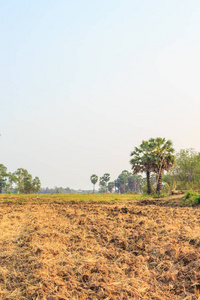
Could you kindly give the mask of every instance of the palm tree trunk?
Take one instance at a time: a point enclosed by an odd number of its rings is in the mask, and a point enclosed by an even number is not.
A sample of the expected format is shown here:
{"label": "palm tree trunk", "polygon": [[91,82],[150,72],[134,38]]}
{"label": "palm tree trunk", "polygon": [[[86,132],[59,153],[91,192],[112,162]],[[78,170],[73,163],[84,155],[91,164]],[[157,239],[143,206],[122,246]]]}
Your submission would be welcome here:
{"label": "palm tree trunk", "polygon": [[147,193],[150,194],[152,193],[151,181],[150,172],[151,171],[147,171]]}
{"label": "palm tree trunk", "polygon": [[162,172],[160,172],[158,176],[157,186],[156,190],[157,194],[160,194],[162,183]]}
{"label": "palm tree trunk", "polygon": [[95,193],[95,184],[93,184],[93,193]]}

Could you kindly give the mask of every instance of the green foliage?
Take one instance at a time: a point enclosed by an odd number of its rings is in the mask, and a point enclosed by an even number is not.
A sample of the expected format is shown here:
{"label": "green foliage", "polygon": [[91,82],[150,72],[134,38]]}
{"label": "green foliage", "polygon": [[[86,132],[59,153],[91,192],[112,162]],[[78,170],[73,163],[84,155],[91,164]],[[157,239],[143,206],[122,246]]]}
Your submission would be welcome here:
{"label": "green foliage", "polygon": [[166,141],[165,138],[158,138],[154,139],[150,139],[154,145],[155,148],[153,152],[154,160],[154,172],[156,172],[158,177],[157,178],[157,182],[156,191],[159,195],[162,187],[162,178],[164,171],[169,171],[172,167],[175,162],[174,149],[172,146],[172,142],[169,140]]}
{"label": "green foliage", "polygon": [[196,205],[200,204],[200,194],[196,192],[194,192],[191,188],[186,194],[184,198],[182,200],[182,204],[190,206]]}
{"label": "green foliage", "polygon": [[147,193],[150,194],[152,193],[151,172],[157,173],[158,177],[156,189],[157,193],[160,193],[162,181],[162,176],[164,171],[168,171],[173,165],[175,160],[173,154],[174,150],[172,146],[172,142],[170,140],[166,141],[165,138],[151,138],[147,141],[143,141],[139,147],[135,147],[134,151],[131,154],[132,158],[130,162],[132,166],[133,172],[135,174],[141,172],[145,172],[147,177]]}
{"label": "green foliage", "polygon": [[113,192],[114,186],[114,182],[109,182],[108,185],[108,190],[111,194]]}
{"label": "green foliage", "polygon": [[100,193],[106,193],[107,192],[107,188],[106,183],[103,177],[100,177],[99,184],[100,187],[99,190]]}
{"label": "green foliage", "polygon": [[0,193],[2,193],[3,189],[4,188],[6,187],[6,183],[8,174],[7,173],[7,167],[2,164],[0,164]]}
{"label": "green foliage", "polygon": [[193,189],[200,189],[200,153],[194,151],[194,149],[181,149],[176,155],[176,162],[174,166],[171,171],[170,171],[166,177],[165,181],[170,185],[176,183],[176,185],[177,189],[181,189],[184,190],[192,188]]}
{"label": "green foliage", "polygon": [[94,175],[91,175],[90,179],[93,184],[95,185],[96,184],[98,180],[98,176],[96,174],[92,174]]}
{"label": "green foliage", "polygon": [[141,188],[142,194],[147,195],[148,195],[147,181],[145,180],[143,180]]}
{"label": "green foliage", "polygon": [[142,176],[134,174],[134,175],[126,170],[125,170],[121,172],[121,173],[115,181],[114,180],[115,189],[117,192],[122,194],[127,193],[140,193],[141,191]]}
{"label": "green foliage", "polygon": [[32,175],[29,174],[28,171],[22,168],[18,168],[14,173],[9,172],[8,174],[7,169],[7,167],[2,164],[0,164],[0,193],[4,192],[9,193],[15,192],[15,190],[19,193],[27,193],[25,194],[32,193],[36,193],[40,190],[41,185],[40,181],[38,177],[32,178]]}
{"label": "green foliage", "polygon": [[16,185],[16,189],[18,193],[26,193],[24,194],[36,193],[38,192],[41,186],[41,185],[40,181],[38,177],[36,177],[33,179],[31,174],[29,174],[27,170],[22,168],[18,168],[13,174],[12,173],[13,179]]}
{"label": "green foliage", "polygon": [[102,179],[106,184],[106,186],[109,181],[110,179],[110,174],[108,173],[106,173],[101,177]]}
{"label": "green foliage", "polygon": [[40,190],[41,186],[41,183],[39,177],[36,176],[33,180],[32,182],[31,191],[31,192],[36,193]]}
{"label": "green foliage", "polygon": [[166,175],[165,175],[164,179],[163,177],[164,187],[162,188],[162,192],[163,192],[167,195],[171,195],[173,190],[176,190],[177,184],[177,183],[173,181],[174,182],[169,183],[165,181]]}
{"label": "green foliage", "polygon": [[141,193],[141,187],[143,180],[142,176],[141,175],[133,174],[135,175],[130,175],[128,178],[128,192],[135,193]]}
{"label": "green foliage", "polygon": [[124,194],[126,191],[126,189],[128,182],[129,177],[133,175],[132,174],[126,170],[124,170],[118,177],[117,182],[118,180],[118,188],[120,192],[120,193]]}
{"label": "green foliage", "polygon": [[110,179],[110,175],[109,173],[105,173],[102,177],[100,177],[99,183],[100,187],[99,192],[102,193],[107,193],[108,189],[108,183]]}
{"label": "green foliage", "polygon": [[96,184],[98,180],[98,176],[96,174],[92,174],[94,175],[91,175],[90,179],[93,184],[93,194],[95,191],[95,184]]}

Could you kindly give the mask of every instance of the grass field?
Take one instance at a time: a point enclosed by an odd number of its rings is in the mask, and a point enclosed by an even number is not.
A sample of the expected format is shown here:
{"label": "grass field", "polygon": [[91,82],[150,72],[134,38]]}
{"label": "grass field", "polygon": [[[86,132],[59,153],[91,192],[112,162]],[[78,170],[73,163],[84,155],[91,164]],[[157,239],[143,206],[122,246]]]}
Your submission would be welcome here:
{"label": "grass field", "polygon": [[134,299],[200,299],[199,293],[200,287],[200,212],[199,207],[180,207],[178,197],[167,199],[144,199],[140,196],[130,195],[32,195],[26,196],[0,195],[0,299],[39,299],[53,300],[80,299],[105,299],[109,300]]}
{"label": "grass field", "polygon": [[6,202],[15,203],[28,203],[32,202],[37,203],[56,203],[77,202],[99,202],[97,203],[106,202],[110,202],[131,200],[142,199],[142,195],[126,194],[121,195],[117,194],[51,194],[47,194],[15,195],[7,195],[3,194],[5,195],[0,195],[0,203],[8,203]]}

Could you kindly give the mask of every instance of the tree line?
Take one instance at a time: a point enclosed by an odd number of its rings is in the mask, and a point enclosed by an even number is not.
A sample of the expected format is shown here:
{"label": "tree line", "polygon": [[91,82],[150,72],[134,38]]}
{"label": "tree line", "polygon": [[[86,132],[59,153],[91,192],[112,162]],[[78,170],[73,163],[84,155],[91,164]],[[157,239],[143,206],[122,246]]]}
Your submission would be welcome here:
{"label": "tree line", "polygon": [[25,169],[21,168],[19,168],[14,172],[12,173],[7,171],[7,167],[2,164],[0,164],[0,193],[4,192],[7,193],[26,193],[24,194],[36,193],[40,190],[41,186],[40,178],[36,176],[34,179],[30,173]]}
{"label": "tree line", "polygon": [[[155,193],[160,194],[162,190],[166,192],[176,189],[188,190],[189,188],[200,189],[200,153],[195,151],[192,149],[183,149],[176,153],[173,147],[172,141],[161,137],[156,138],[151,138],[146,141],[142,141],[142,143],[131,152],[131,159],[130,161],[132,172],[125,170],[120,174],[116,180],[110,182],[110,173],[105,173],[99,180],[99,192],[108,192],[112,193],[113,191],[121,193],[129,193],[131,192],[140,193],[145,191],[147,194],[151,194]],[[94,174],[89,178],[93,184],[93,192],[95,192],[95,185],[98,180],[98,176]],[[142,173],[146,174],[145,178],[142,177]]]}
{"label": "tree line", "polygon": [[[131,192],[139,193],[141,192],[141,188],[143,180],[142,176],[140,175],[133,174],[130,172],[126,170],[125,170],[121,172],[121,173],[117,178],[116,180],[112,181],[110,181],[110,175],[109,173],[105,173],[104,175],[99,178],[99,192],[101,193],[105,193],[110,192],[111,194],[114,190],[114,192],[123,194],[126,193],[133,193]],[[98,176],[94,173],[90,178],[90,179],[93,184],[93,194],[95,191],[95,186],[98,181]]]}

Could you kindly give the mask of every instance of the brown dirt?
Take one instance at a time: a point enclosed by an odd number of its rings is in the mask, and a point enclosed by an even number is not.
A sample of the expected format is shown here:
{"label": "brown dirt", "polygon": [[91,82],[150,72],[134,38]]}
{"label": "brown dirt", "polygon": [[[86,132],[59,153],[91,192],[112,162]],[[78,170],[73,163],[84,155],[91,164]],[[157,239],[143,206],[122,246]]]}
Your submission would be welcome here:
{"label": "brown dirt", "polygon": [[109,300],[134,299],[200,299],[199,293],[200,287],[200,255],[199,251],[200,243],[200,208],[187,208],[165,205],[163,199],[159,203],[154,200],[142,200],[135,202],[97,203],[33,204],[27,204],[21,205],[16,203],[0,204],[0,299],[21,299],[44,299],[48,300],[85,299],[105,299]]}

